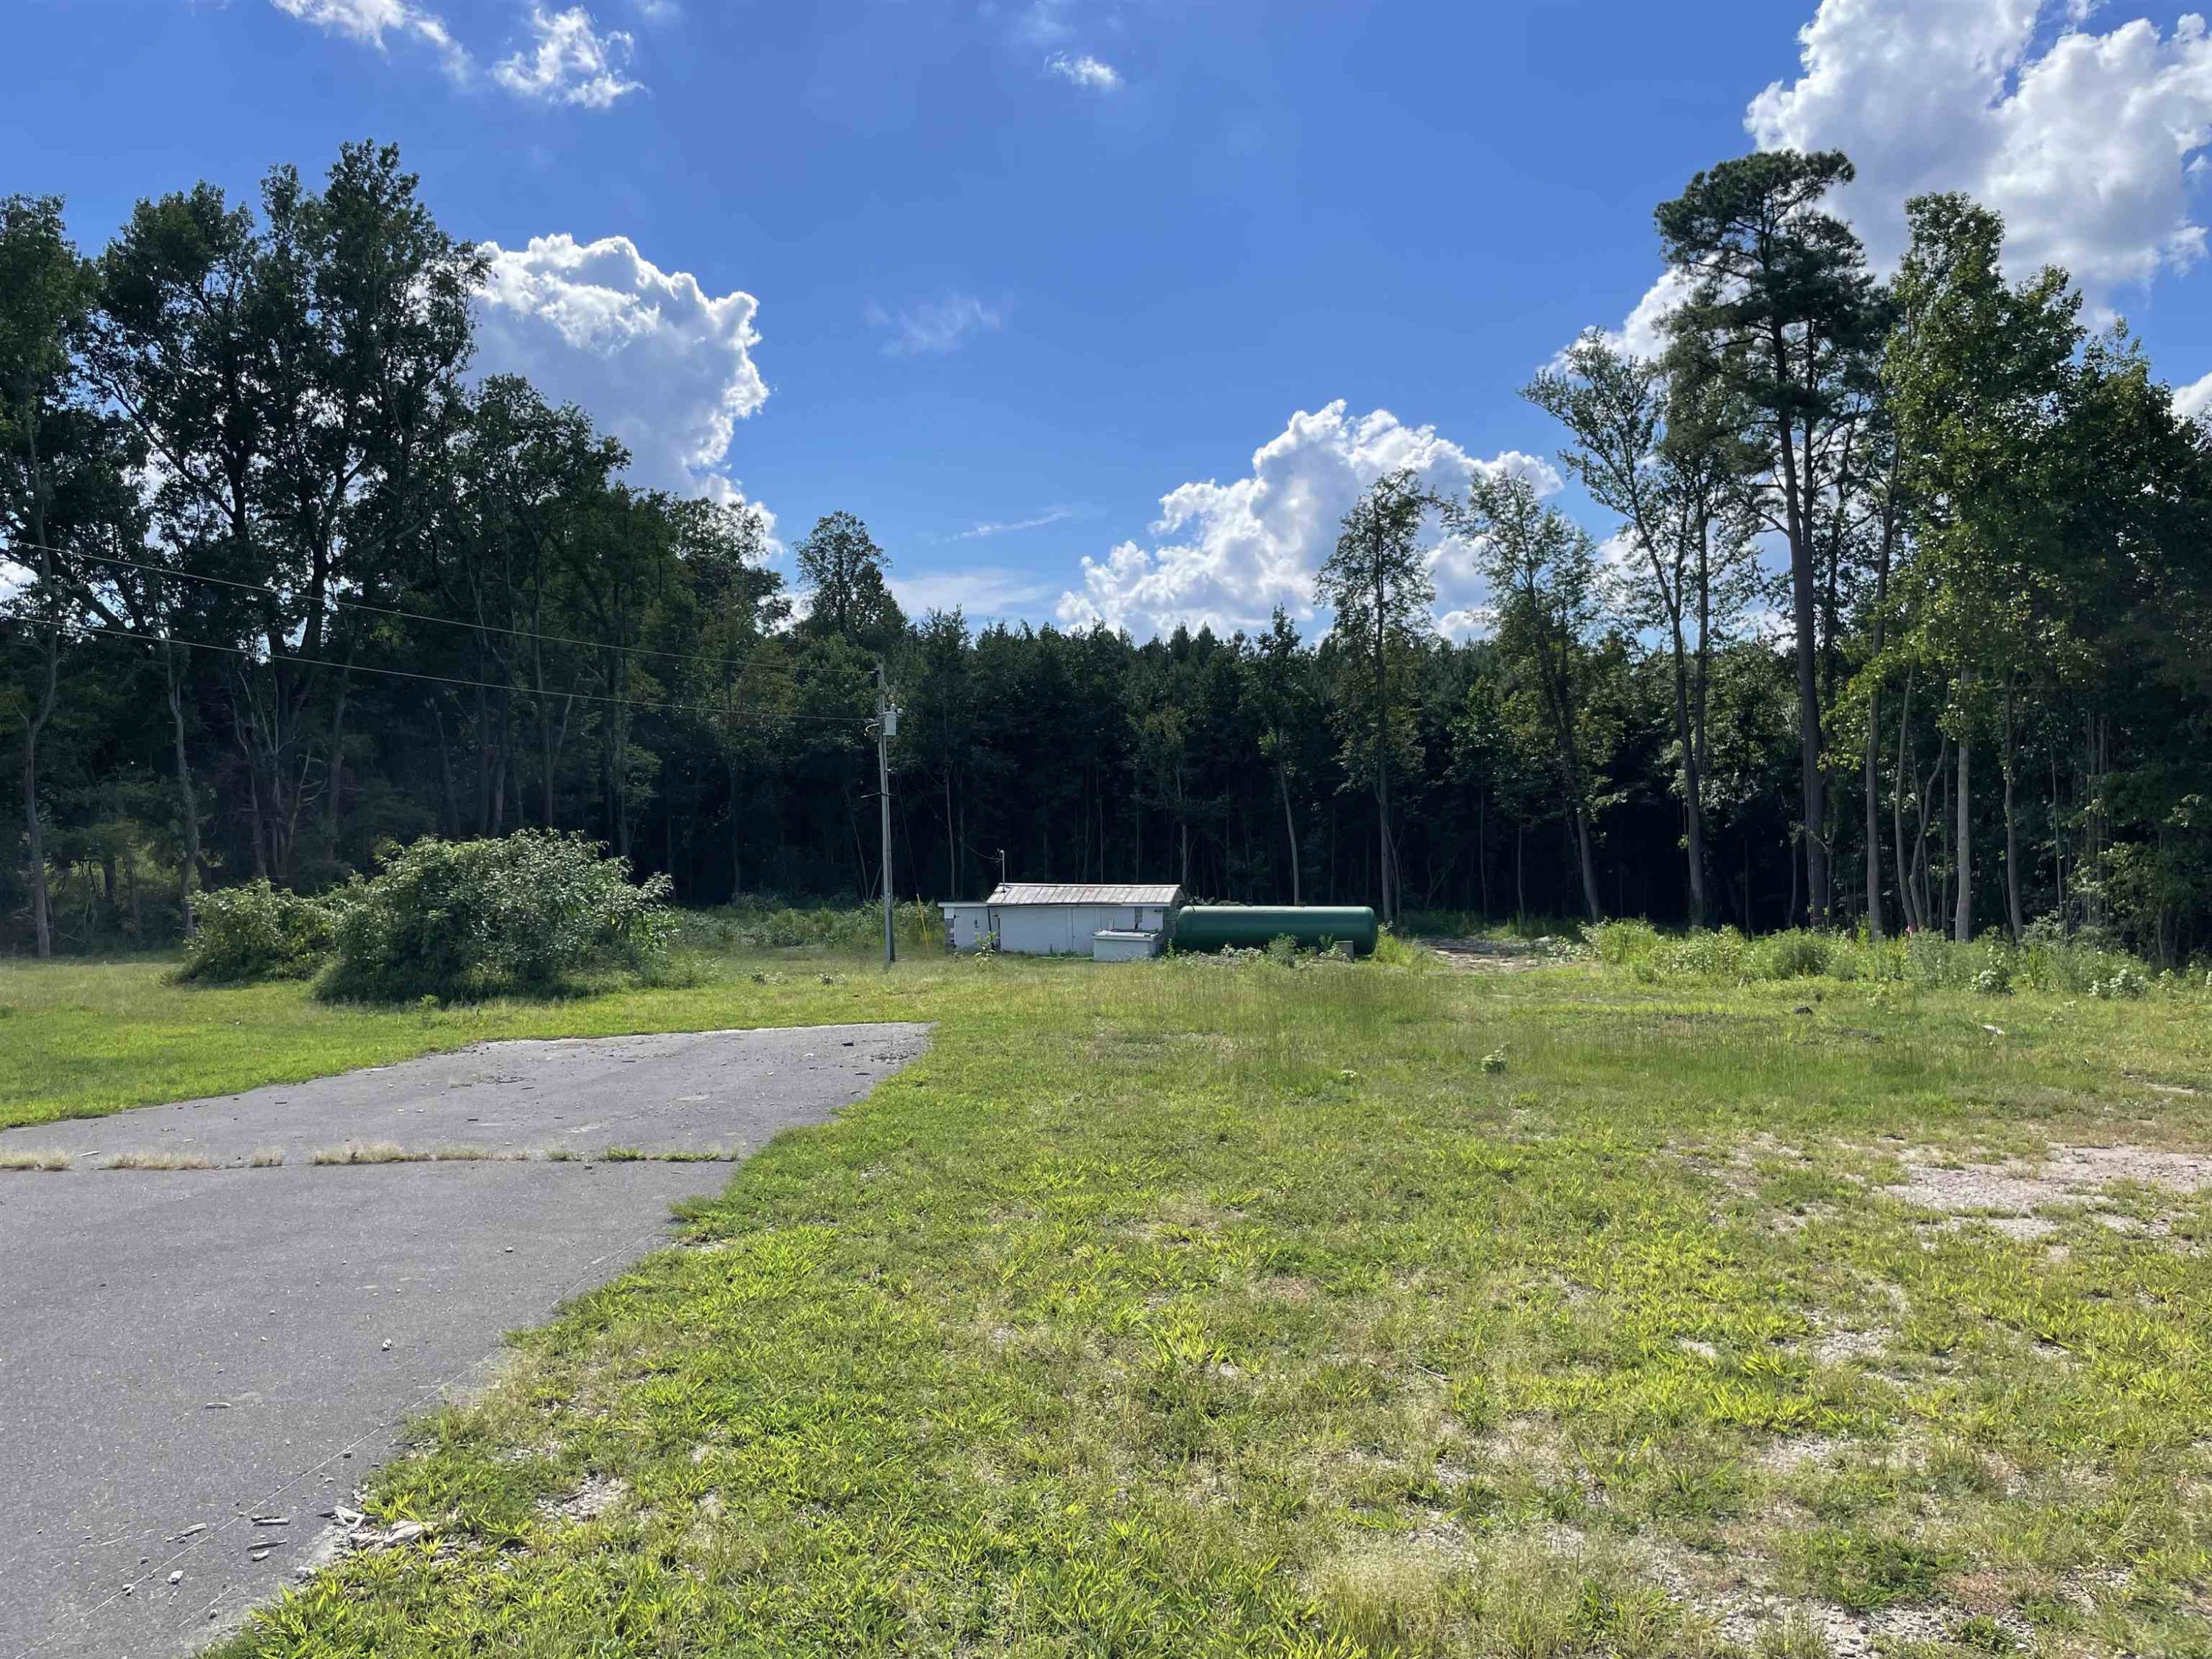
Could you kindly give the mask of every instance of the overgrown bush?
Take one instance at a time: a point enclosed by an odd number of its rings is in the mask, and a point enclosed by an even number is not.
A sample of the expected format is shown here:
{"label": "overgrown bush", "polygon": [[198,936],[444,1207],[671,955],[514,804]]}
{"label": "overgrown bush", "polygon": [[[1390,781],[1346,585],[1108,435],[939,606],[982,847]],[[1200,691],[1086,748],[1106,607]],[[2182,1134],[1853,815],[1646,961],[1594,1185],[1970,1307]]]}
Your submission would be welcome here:
{"label": "overgrown bush", "polygon": [[584,976],[617,969],[649,970],[663,958],[674,923],[665,905],[671,885],[665,875],[634,884],[626,861],[605,856],[604,848],[579,836],[527,830],[502,839],[461,842],[425,838],[392,854],[375,878],[351,886],[336,929],[336,961],[319,993],[333,1000],[400,1000],[422,997],[462,998],[558,990]]}
{"label": "overgrown bush", "polygon": [[1969,990],[1994,998],[2021,991],[2112,999],[2136,999],[2162,989],[2212,988],[2212,977],[2188,975],[2155,982],[2106,935],[2033,927],[2017,945],[2000,929],[1971,943],[1958,943],[1930,932],[1877,940],[1845,934],[1796,930],[1748,939],[1731,928],[1676,934],[1662,933],[1644,921],[1609,921],[1584,930],[1590,955],[1646,981],[1678,976],[1737,981],[1813,978],[1906,983],[1929,989]]}
{"label": "overgrown bush", "polygon": [[201,893],[194,905],[199,929],[188,944],[178,979],[208,983],[237,983],[262,979],[305,978],[315,973],[332,948],[335,923],[343,901],[307,897],[263,881]]}

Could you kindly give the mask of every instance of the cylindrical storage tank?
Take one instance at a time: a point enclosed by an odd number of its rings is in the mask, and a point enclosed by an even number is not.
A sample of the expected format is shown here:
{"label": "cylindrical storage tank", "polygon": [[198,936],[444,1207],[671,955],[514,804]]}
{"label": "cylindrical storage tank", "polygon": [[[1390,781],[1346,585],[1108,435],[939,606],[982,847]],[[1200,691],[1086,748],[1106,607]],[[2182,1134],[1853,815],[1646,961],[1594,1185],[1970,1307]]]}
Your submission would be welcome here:
{"label": "cylindrical storage tank", "polygon": [[1172,943],[1178,951],[1212,951],[1231,948],[1264,948],[1279,937],[1290,936],[1303,948],[1316,949],[1336,944],[1347,944],[1357,956],[1370,955],[1376,948],[1379,928],[1374,910],[1365,907],[1200,905],[1185,907],[1177,911]]}

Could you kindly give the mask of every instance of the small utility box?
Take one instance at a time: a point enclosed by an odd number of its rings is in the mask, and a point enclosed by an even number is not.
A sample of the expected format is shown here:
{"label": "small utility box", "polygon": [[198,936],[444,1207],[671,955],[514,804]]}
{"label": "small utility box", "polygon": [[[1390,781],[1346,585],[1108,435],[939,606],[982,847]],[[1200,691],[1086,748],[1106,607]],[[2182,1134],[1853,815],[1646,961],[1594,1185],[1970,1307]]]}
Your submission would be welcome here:
{"label": "small utility box", "polygon": [[1094,933],[1092,939],[1093,960],[1102,963],[1146,960],[1160,953],[1164,936],[1159,933],[1119,929],[1102,929]]}

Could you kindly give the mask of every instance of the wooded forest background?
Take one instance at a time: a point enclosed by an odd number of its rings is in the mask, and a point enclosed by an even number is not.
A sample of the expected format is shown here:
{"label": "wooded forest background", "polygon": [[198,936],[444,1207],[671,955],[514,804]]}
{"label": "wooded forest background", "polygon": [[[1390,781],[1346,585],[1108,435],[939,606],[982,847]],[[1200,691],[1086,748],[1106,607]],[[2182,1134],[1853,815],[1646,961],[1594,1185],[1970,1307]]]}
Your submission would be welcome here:
{"label": "wooded forest background", "polygon": [[[1842,155],[1763,153],[1719,164],[1656,211],[1661,250],[1688,294],[1656,361],[1588,335],[1527,388],[1602,522],[1595,536],[1517,478],[1478,475],[1453,499],[1385,477],[1348,516],[1317,591],[1332,631],[1153,638],[902,615],[866,526],[835,514],[796,543],[787,585],[749,509],[629,487],[621,446],[518,379],[469,374],[478,254],[435,225],[390,148],[348,146],[318,188],[279,167],[250,209],[208,185],[144,201],[104,252],[82,255],[53,198],[13,197],[0,206],[0,738],[19,785],[15,853],[0,871],[0,940],[41,955],[170,941],[187,927],[191,892],[254,878],[319,891],[372,866],[386,843],[549,826],[599,837],[695,905],[751,892],[861,897],[880,891],[872,720],[879,659],[903,714],[892,746],[896,892],[975,897],[999,879],[1164,880],[1225,900],[1373,902],[1382,909],[1950,932],[2093,929],[2169,963],[2212,947],[2212,432],[2183,419],[2124,329],[2089,330],[2064,272],[2007,277],[1999,220],[1955,195],[1911,203],[1911,252],[1885,283],[1824,198],[1852,175]],[[1459,537],[1487,575],[1495,623],[1470,643],[1437,634],[1427,571],[1442,538]]]}

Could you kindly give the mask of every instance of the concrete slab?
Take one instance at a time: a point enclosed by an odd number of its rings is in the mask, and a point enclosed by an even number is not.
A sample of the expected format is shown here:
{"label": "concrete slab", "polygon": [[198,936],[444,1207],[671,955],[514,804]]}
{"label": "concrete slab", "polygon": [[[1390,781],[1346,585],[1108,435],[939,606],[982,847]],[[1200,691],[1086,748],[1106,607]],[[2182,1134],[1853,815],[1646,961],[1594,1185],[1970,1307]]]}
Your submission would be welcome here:
{"label": "concrete slab", "polygon": [[[504,1331],[531,1323],[666,1239],[670,1203],[721,1186],[727,1164],[587,1161],[605,1148],[750,1151],[785,1127],[820,1121],[923,1050],[926,1026],[878,1025],[497,1044],[313,1082],[0,1133],[0,1152],[58,1146],[79,1155],[69,1173],[0,1173],[0,1655],[147,1659],[192,1652],[281,1588],[305,1561],[331,1510],[393,1446],[399,1420],[481,1374]],[[507,1154],[565,1146],[579,1157],[316,1167],[311,1152],[349,1139],[393,1141],[408,1149],[463,1144]],[[102,1170],[105,1158],[138,1150],[209,1158],[210,1170]],[[282,1167],[246,1167],[256,1148],[283,1147]]]}

